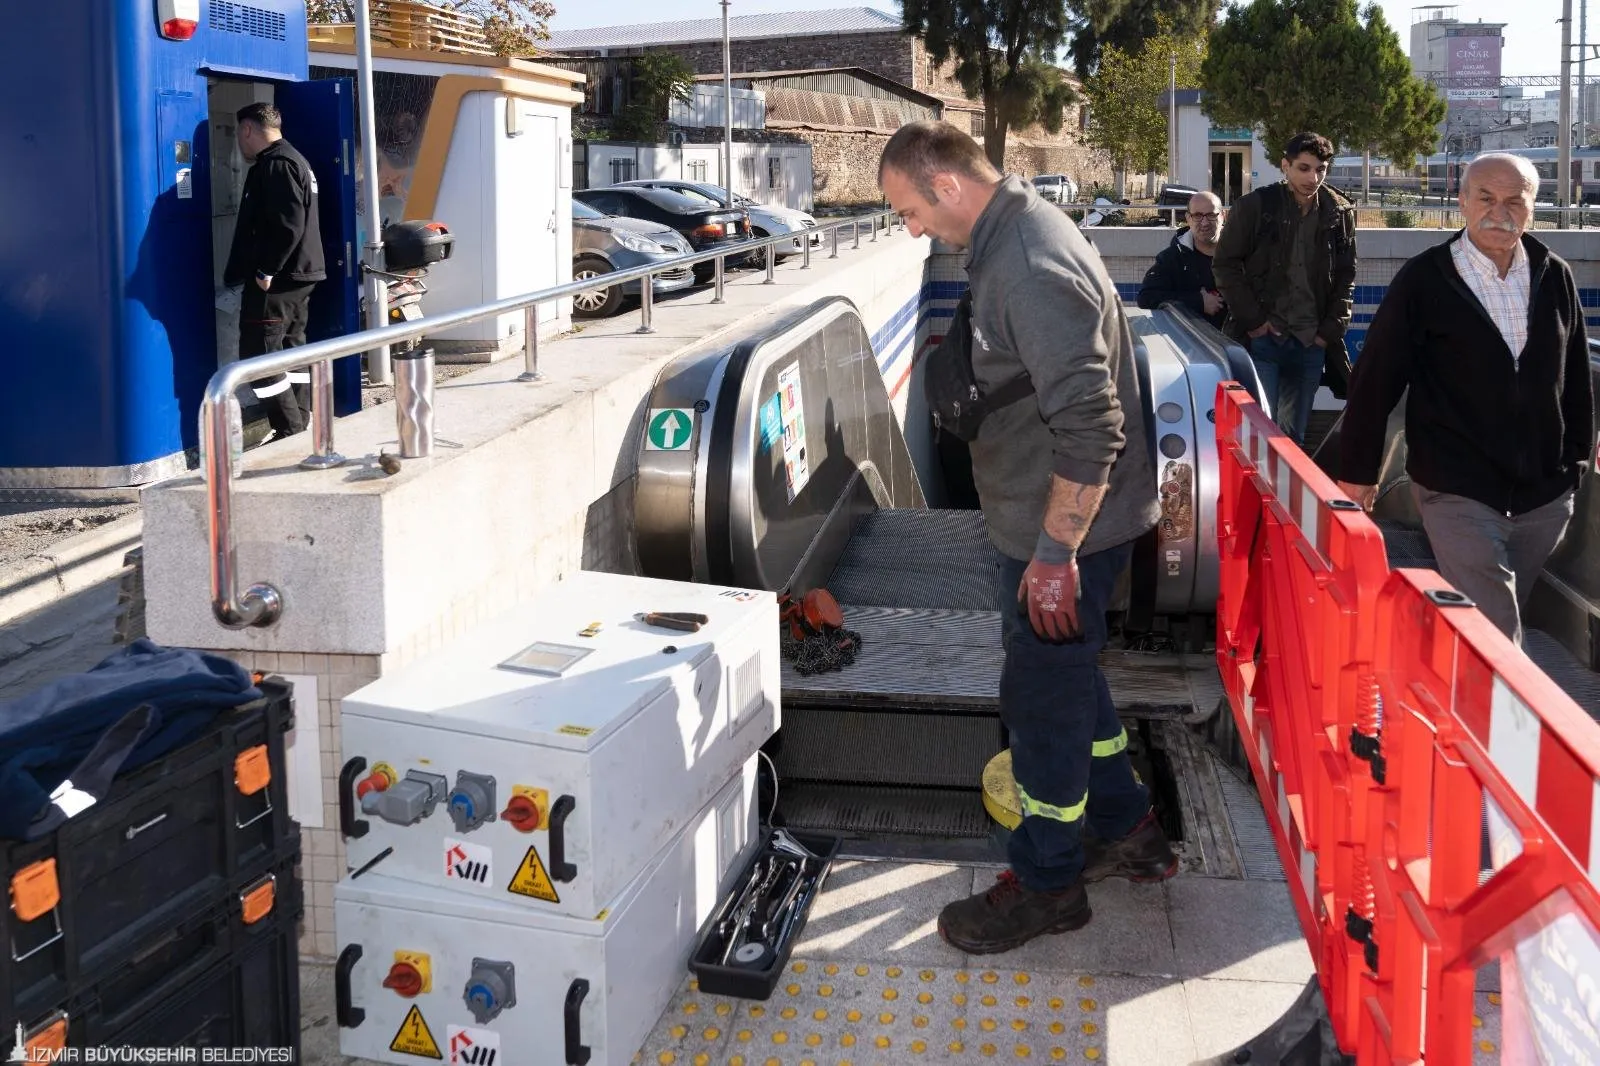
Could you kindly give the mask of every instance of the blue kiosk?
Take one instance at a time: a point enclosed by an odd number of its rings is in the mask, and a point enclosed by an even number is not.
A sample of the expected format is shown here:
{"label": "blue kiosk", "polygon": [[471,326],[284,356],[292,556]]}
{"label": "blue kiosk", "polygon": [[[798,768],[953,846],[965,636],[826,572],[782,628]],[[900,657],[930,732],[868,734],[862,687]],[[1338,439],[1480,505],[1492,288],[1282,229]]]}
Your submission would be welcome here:
{"label": "blue kiosk", "polygon": [[[184,472],[195,453],[199,405],[206,383],[221,364],[237,359],[237,320],[215,300],[247,165],[234,145],[234,112],[251,101],[270,101],[283,113],[285,135],[313,164],[320,190],[319,205],[329,278],[314,291],[308,341],[359,329],[360,276],[355,193],[354,83],[348,79],[310,81],[304,0],[53,0],[0,13],[22,43],[0,69],[0,187],[7,205],[6,239],[0,241],[0,322],[8,336],[7,387],[0,391],[0,490],[101,490],[134,487]],[[361,360],[352,356],[334,365],[337,413],[360,408]]]}

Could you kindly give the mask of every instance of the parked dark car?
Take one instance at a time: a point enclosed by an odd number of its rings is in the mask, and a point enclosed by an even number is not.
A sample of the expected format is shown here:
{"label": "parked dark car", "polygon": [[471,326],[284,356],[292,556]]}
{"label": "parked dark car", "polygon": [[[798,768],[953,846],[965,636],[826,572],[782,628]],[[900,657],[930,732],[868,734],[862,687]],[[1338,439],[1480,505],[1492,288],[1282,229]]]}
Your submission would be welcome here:
{"label": "parked dark car", "polygon": [[[687,240],[671,227],[638,219],[607,215],[574,198],[572,205],[573,259],[573,281],[597,278],[609,273],[655,263],[664,263],[693,252]],[[641,280],[585,291],[574,297],[573,315],[582,318],[608,317],[620,311],[625,297],[635,297],[641,294]],[[690,287],[694,282],[690,268],[681,267],[653,275],[652,291],[656,296]]]}
{"label": "parked dark car", "polygon": [[[671,191],[631,187],[610,187],[574,191],[573,198],[603,213],[665,224],[676,230],[687,239],[696,252],[736,248],[749,242],[751,229],[748,215],[744,210],[709,206],[704,202]],[[695,265],[695,278],[702,283],[711,278],[715,270],[714,261]],[[731,265],[737,260],[731,256],[727,261]]]}

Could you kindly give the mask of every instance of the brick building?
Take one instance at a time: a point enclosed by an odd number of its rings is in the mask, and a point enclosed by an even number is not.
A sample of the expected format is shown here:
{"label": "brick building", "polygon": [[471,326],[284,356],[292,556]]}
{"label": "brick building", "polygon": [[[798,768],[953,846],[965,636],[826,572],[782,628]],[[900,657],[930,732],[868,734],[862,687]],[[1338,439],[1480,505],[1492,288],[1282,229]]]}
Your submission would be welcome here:
{"label": "brick building", "polygon": [[[937,101],[940,116],[983,139],[981,102],[967,99],[953,75],[953,63],[934,64],[921,41],[904,31],[897,15],[859,7],[762,15],[735,15],[729,19],[730,69],[736,83],[759,89],[811,94],[808,99],[789,97],[776,107],[769,101],[769,126],[792,133],[812,144],[819,203],[832,204],[878,201],[875,163],[893,127],[884,125],[885,109],[817,98],[818,92],[846,96],[877,84],[871,74],[905,88],[904,100],[917,105],[927,97]],[[669,51],[682,56],[698,76],[722,74],[722,19],[712,18],[555,32],[545,47],[571,59],[625,58],[653,51]],[[1081,106],[1072,106],[1057,136],[1036,128],[1008,132],[1006,170],[1028,176],[1043,173],[1069,173],[1084,188],[1111,179],[1107,160],[1083,144]],[[840,124],[819,119],[820,115],[872,116],[874,121]],[[832,79],[827,89],[801,85],[791,79],[823,75]],[[861,75],[849,75],[841,68],[855,68]]]}

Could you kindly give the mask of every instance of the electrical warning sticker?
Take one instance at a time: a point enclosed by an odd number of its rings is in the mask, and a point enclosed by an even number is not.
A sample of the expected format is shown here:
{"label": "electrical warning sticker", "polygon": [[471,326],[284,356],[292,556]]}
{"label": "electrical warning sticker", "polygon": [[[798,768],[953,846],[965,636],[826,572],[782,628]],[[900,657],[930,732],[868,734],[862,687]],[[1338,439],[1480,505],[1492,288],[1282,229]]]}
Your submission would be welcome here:
{"label": "electrical warning sticker", "polygon": [[450,1025],[446,1031],[450,1050],[449,1063],[467,1066],[498,1066],[500,1045],[499,1034],[490,1030]]}
{"label": "electrical warning sticker", "polygon": [[444,842],[444,875],[446,880],[467,882],[479,885],[488,885],[492,880],[492,850],[486,846],[473,844],[447,837]]}
{"label": "electrical warning sticker", "polygon": [[508,886],[508,892],[519,894],[554,903],[560,903],[559,897],[548,875],[535,847],[531,845]]}
{"label": "electrical warning sticker", "polygon": [[390,1045],[390,1050],[394,1052],[440,1060],[442,1056],[436,1041],[422,1015],[418,1006],[412,1005]]}

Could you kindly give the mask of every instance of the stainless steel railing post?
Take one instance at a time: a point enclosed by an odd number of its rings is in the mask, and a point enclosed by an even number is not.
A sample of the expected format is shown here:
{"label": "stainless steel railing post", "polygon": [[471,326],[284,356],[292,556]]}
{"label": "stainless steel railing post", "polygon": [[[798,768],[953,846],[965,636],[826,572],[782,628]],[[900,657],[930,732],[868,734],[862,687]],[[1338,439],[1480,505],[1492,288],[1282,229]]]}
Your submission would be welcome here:
{"label": "stainless steel railing post", "polygon": [[524,371],[516,378],[520,382],[531,382],[541,380],[543,376],[538,367],[538,304],[534,303],[524,310],[525,341],[524,346]]}
{"label": "stainless steel railing post", "polygon": [[725,277],[725,257],[719,255],[715,260],[715,283],[714,296],[711,302],[715,304],[725,303],[724,293]]}
{"label": "stainless steel railing post", "polygon": [[655,332],[652,321],[653,317],[653,275],[648,274],[640,280],[640,302],[641,322],[635,333],[646,334]]}
{"label": "stainless steel railing post", "polygon": [[346,462],[346,458],[334,451],[332,361],[324,358],[310,365],[311,406],[310,417],[313,453],[298,463],[303,469],[326,469],[336,467]]}

